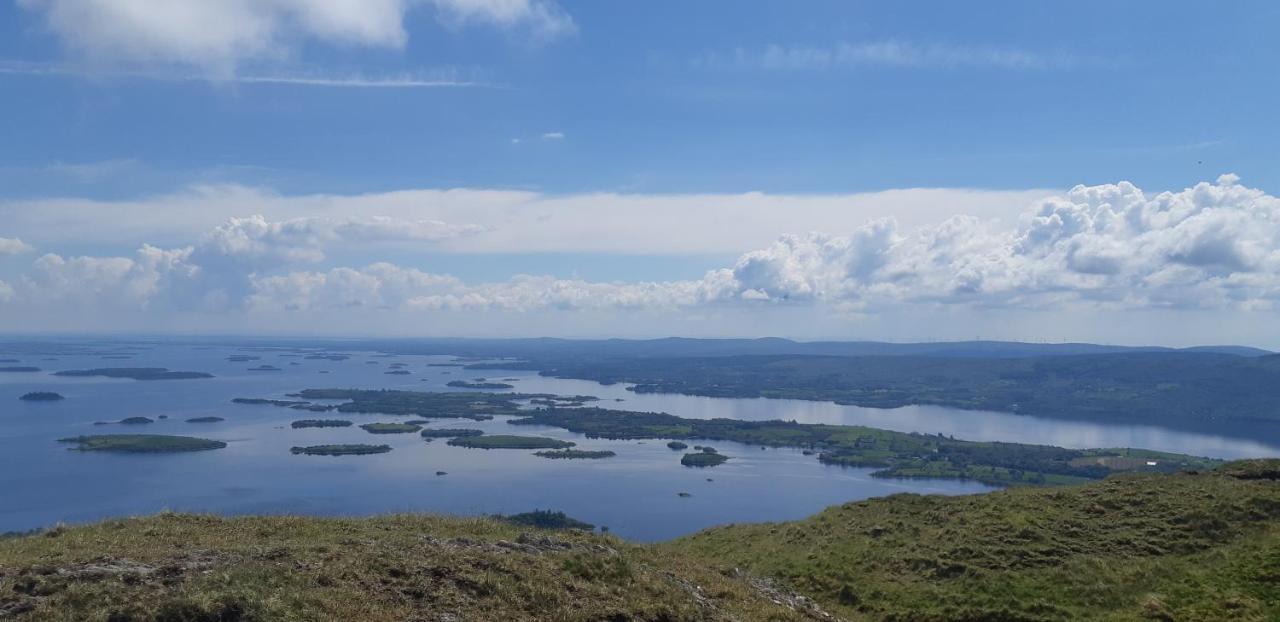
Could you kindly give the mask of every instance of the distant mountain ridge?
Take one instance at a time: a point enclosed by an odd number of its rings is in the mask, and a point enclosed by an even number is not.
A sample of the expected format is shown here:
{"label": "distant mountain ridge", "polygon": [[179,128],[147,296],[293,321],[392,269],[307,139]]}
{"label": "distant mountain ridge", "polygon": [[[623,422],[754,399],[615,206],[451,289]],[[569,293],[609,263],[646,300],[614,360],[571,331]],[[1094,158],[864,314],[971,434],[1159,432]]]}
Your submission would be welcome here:
{"label": "distant mountain ridge", "polygon": [[747,339],[717,339],[670,337],[657,339],[599,339],[524,338],[502,339],[447,338],[342,340],[276,340],[336,349],[367,349],[406,354],[451,354],[463,356],[487,356],[557,358],[566,356],[671,358],[758,355],[885,356],[917,356],[959,358],[1018,358],[1140,352],[1182,352],[1224,354],[1251,357],[1270,355],[1271,351],[1247,346],[1213,345],[1179,348],[1156,346],[1126,346],[1083,343],[1034,343],[979,340],[971,341],[902,343],[869,341],[798,341],[774,337]]}

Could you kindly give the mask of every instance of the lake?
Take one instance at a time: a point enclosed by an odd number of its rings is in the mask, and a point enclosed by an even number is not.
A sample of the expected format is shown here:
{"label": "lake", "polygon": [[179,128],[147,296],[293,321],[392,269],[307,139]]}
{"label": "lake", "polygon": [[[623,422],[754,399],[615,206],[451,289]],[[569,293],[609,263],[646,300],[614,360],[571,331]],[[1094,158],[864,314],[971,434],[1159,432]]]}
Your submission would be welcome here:
{"label": "lake", "polygon": [[[373,352],[351,352],[348,361],[307,360],[284,350],[253,351],[234,347],[146,343],[124,351],[115,343],[98,347],[24,348],[0,357],[43,368],[36,373],[0,373],[0,451],[7,467],[0,472],[0,532],[168,510],[232,513],[355,515],[405,511],[426,511],[473,515],[556,509],[634,540],[668,539],[717,524],[798,519],[834,504],[895,493],[964,494],[991,490],[980,483],[939,480],[886,480],[869,477],[873,470],[826,466],[794,449],[769,449],[717,441],[716,448],[733,459],[712,469],[686,469],[663,441],[598,441],[556,428],[527,427],[515,431],[575,441],[579,448],[615,450],[617,457],[591,461],[546,460],[520,450],[482,450],[451,447],[442,439],[427,444],[417,434],[371,435],[358,428],[290,429],[293,419],[339,417],[360,423],[398,420],[390,416],[306,413],[277,407],[232,404],[234,397],[279,398],[305,388],[386,388],[442,391],[449,380],[510,379],[515,391],[598,395],[604,407],[669,413],[695,418],[792,419],[803,422],[860,424],[896,430],[948,434],[971,440],[999,440],[1079,447],[1133,446],[1227,458],[1280,455],[1280,434],[1233,435],[1046,419],[1019,415],[925,407],[876,410],[821,402],[634,394],[624,386],[542,377],[530,372],[430,366],[452,360],[441,356],[383,356]],[[56,438],[110,433],[182,434],[227,441],[226,449],[188,454],[128,455],[69,451]],[[212,379],[148,381],[52,376],[51,372],[70,369],[148,366],[213,373]],[[290,446],[330,443],[388,443],[395,449],[387,454],[340,457],[291,455]],[[503,416],[490,421],[441,420],[430,427],[469,427],[495,433],[513,433]],[[15,399],[28,391],[56,391],[68,398],[59,402],[26,402]],[[92,424],[135,416],[151,417],[156,423],[138,426]],[[188,423],[186,418],[220,416],[222,423]],[[403,364],[410,375],[387,375],[392,362]],[[232,354],[261,357],[247,362],[227,361]],[[248,371],[263,364],[279,367],[280,371]]]}

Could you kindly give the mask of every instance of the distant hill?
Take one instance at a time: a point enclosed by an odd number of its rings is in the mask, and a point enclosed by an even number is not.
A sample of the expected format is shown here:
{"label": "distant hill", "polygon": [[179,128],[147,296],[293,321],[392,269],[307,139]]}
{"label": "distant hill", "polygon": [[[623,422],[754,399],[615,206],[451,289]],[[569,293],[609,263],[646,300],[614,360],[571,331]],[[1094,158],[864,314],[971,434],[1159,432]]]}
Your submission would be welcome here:
{"label": "distant hill", "polygon": [[1204,346],[1182,349],[1159,347],[1139,347],[1073,343],[1038,343],[987,341],[904,343],[865,341],[824,341],[804,342],[778,338],[742,339],[700,339],[672,337],[648,340],[609,339],[605,340],[572,340],[547,338],[494,340],[478,339],[437,339],[377,342],[378,349],[407,353],[446,353],[475,356],[551,357],[564,356],[625,357],[708,357],[754,355],[890,356],[923,356],[969,358],[1011,358],[1137,352],[1175,352],[1182,351],[1229,354],[1241,356],[1259,356],[1271,353],[1265,350],[1242,346]]}
{"label": "distant hill", "polygon": [[868,341],[797,341],[773,337],[750,339],[729,338],[719,339],[673,337],[656,339],[575,339],[541,338],[487,339],[457,338],[382,339],[302,339],[245,337],[192,339],[192,343],[235,343],[243,345],[308,347],[327,350],[371,350],[403,354],[445,354],[463,356],[541,358],[584,357],[603,358],[626,357],[705,357],[759,355],[889,356],[920,356],[970,358],[1014,358],[1136,352],[1193,352],[1256,356],[1272,354],[1266,350],[1246,346],[1212,345],[1178,349],[1154,346],[1124,346],[1081,343],[1038,343],[991,341],[966,341],[903,343]]}
{"label": "distant hill", "polygon": [[1118,353],[1006,358],[982,358],[903,355],[857,356],[770,355],[711,357],[552,357],[474,366],[483,369],[491,367],[533,369],[550,376],[593,380],[604,383],[633,383],[635,392],[681,394],[720,397],[758,397],[823,400],[868,407],[891,408],[918,403],[974,410],[991,410],[1049,417],[1204,428],[1208,424],[1227,421],[1280,423],[1280,355],[1246,357],[1230,354],[1195,352],[1127,351]]}

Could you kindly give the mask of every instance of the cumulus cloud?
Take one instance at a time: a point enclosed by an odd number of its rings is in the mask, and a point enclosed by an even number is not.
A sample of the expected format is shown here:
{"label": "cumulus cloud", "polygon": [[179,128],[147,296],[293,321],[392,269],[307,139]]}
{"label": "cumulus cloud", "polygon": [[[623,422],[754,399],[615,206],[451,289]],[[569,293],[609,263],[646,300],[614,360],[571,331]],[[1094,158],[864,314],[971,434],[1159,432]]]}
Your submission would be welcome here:
{"label": "cumulus cloud", "polygon": [[287,57],[300,41],[310,39],[333,44],[391,48],[401,48],[409,38],[404,25],[405,14],[416,5],[433,6],[440,18],[453,22],[482,22],[504,27],[526,25],[539,35],[550,36],[573,31],[573,20],[550,0],[171,0],[17,0],[20,6],[43,15],[50,29],[60,37],[66,45],[90,62],[149,65],[174,64],[195,67],[224,78],[234,74],[237,66],[247,61],[274,61]]}
{"label": "cumulus cloud", "polygon": [[971,218],[960,217],[910,233],[901,233],[892,221],[873,222],[846,236],[786,236],[767,249],[746,254],[731,269],[740,296],[758,300],[824,300],[861,305],[887,305],[907,302],[958,303],[998,306],[1039,307],[1080,303],[1121,308],[1242,306],[1272,308],[1280,301],[1280,199],[1240,185],[1236,176],[1224,175],[1214,184],[1202,183],[1181,192],[1164,192],[1150,198],[1129,182],[1071,189],[1065,196],[1049,198],[1025,213],[1016,229],[994,230]]}
{"label": "cumulus cloud", "polygon": [[0,255],[16,255],[33,251],[33,247],[25,243],[21,239],[15,238],[8,238],[0,237]]}
{"label": "cumulus cloud", "polygon": [[145,245],[132,257],[40,257],[29,274],[2,292],[12,305],[36,300],[51,304],[244,312],[266,316],[332,310],[388,310],[404,315],[489,311],[513,314],[567,311],[741,309],[824,307],[840,313],[875,314],[912,309],[949,308],[1034,311],[1191,309],[1274,310],[1280,302],[1280,200],[1225,174],[1215,182],[1150,196],[1128,182],[1075,188],[1064,194],[1037,201],[1011,226],[963,215],[909,231],[888,218],[875,219],[841,236],[817,232],[787,235],[695,280],[603,282],[528,275],[487,283],[469,283],[450,275],[380,261],[361,267],[323,267],[327,245],[379,239],[434,243],[474,233],[474,228],[429,221],[299,219],[275,222],[260,216],[232,219],[206,233],[193,246],[167,250]]}

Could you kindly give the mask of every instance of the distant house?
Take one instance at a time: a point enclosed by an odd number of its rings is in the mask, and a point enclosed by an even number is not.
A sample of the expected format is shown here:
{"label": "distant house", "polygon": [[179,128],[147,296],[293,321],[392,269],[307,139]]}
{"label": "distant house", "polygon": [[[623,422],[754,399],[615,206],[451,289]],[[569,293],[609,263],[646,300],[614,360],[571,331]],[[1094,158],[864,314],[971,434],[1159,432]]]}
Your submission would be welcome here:
{"label": "distant house", "polygon": [[1157,461],[1149,460],[1147,461],[1146,462],[1146,466],[1153,467],[1158,465]]}

